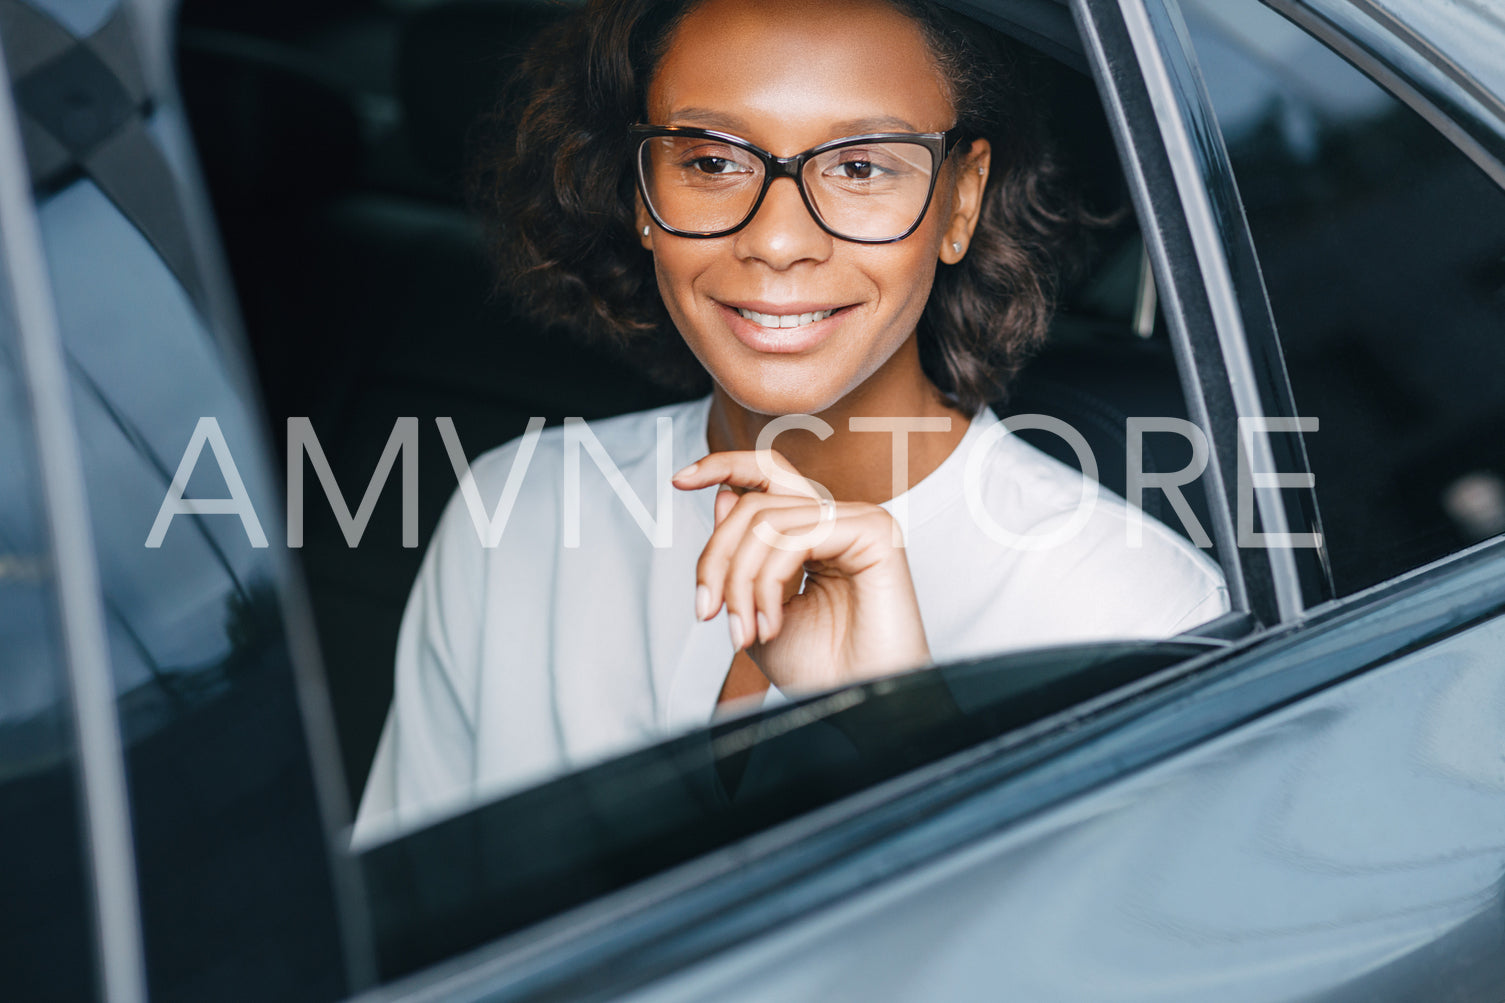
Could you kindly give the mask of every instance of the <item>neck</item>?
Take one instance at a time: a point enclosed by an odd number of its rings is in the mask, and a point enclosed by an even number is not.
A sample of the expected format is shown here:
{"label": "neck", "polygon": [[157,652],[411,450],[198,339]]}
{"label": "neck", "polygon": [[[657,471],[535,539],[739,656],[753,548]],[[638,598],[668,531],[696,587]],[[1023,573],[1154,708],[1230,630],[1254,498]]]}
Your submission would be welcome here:
{"label": "neck", "polygon": [[[952,453],[967,430],[971,417],[947,402],[922,372],[914,336],[876,373],[829,408],[815,414],[833,430],[826,440],[800,429],[781,433],[772,445],[806,477],[826,486],[837,500],[881,503],[910,488],[936,469]],[[706,434],[711,451],[755,450],[760,432],[777,417],[744,409],[718,386],[714,390]],[[947,431],[913,431],[907,434],[908,463],[901,482],[894,475],[895,439],[904,433],[881,431],[852,431],[850,422],[852,418],[922,419],[950,418]]]}

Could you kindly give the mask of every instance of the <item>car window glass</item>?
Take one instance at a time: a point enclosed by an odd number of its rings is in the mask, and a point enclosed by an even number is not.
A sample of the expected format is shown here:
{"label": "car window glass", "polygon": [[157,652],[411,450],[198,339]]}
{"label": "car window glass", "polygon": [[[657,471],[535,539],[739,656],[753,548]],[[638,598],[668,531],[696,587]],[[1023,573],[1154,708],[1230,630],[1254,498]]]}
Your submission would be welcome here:
{"label": "car window glass", "polygon": [[993,750],[1011,747],[1006,735],[1042,721],[1065,720],[1072,708],[1098,694],[1133,683],[1205,653],[1209,646],[1182,641],[1060,647],[962,663],[846,689],[686,735],[565,776],[368,849],[361,860],[372,899],[379,968],[384,979],[399,976],[535,923],[884,783],[927,783],[916,771],[989,741]]}
{"label": "car window glass", "polygon": [[1433,127],[1311,36],[1254,1],[1184,0],[1183,9],[1232,162],[1260,260],[1298,409],[1321,423],[1306,439],[1337,594],[1348,594],[1505,531],[1505,399],[1499,394],[1499,374],[1505,367],[1505,193]]}
{"label": "car window glass", "polygon": [[[148,986],[160,998],[329,998],[342,991],[344,974],[327,851],[281,610],[284,581],[267,543],[279,527],[280,497],[268,468],[256,413],[205,318],[205,292],[175,169],[162,143],[175,124],[148,94],[133,56],[133,25],[119,3],[104,1],[83,5],[43,4],[25,24],[56,47],[54,59],[24,63],[14,83],[52,301],[56,312],[95,547],[109,655],[124,748]],[[241,498],[249,518],[183,511],[158,520],[179,496],[189,499]],[[171,487],[181,467],[187,482]]]}
{"label": "car window glass", "polygon": [[6,848],[6,865],[0,871],[0,967],[5,995],[18,999],[89,998],[94,976],[89,900],[85,885],[86,856],[81,840],[76,762],[52,571],[26,396],[21,377],[16,321],[9,292],[0,268],[0,580],[0,844]]}
{"label": "car window glass", "polygon": [[[189,498],[228,498],[227,474],[232,464],[257,512],[276,513],[276,496],[264,473],[252,416],[229,385],[214,343],[189,298],[147,240],[86,178],[39,204],[38,215],[56,294],[90,505],[132,802],[150,979],[161,987],[225,978],[202,967],[240,957],[250,978],[258,943],[305,938],[310,962],[320,950],[338,952],[328,915],[283,916],[278,896],[249,897],[236,907],[234,927],[214,936],[214,951],[185,951],[170,942],[198,917],[217,911],[218,883],[228,869],[300,884],[321,881],[320,846],[274,572],[267,549],[254,548],[241,519],[176,515],[155,547],[148,540],[174,475],[202,418],[212,418],[227,447],[223,469],[207,444],[186,485]],[[234,825],[248,825],[244,838],[228,844],[213,834]],[[269,992],[287,973],[262,972]]]}

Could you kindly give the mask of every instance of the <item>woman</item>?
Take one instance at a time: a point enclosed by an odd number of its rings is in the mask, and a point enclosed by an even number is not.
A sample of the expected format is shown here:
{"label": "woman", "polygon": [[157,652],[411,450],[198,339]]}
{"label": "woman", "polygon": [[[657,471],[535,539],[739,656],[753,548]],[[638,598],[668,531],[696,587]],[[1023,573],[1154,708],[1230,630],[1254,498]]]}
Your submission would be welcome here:
{"label": "woman", "polygon": [[[1152,523],[1140,548],[1126,544],[1127,506],[1104,496],[1081,519],[1078,503],[1094,486],[1015,439],[988,432],[996,420],[984,405],[1042,337],[1049,318],[1050,258],[1072,221],[1034,111],[998,72],[979,38],[924,4],[883,0],[705,0],[689,3],[595,2],[536,50],[522,76],[528,90],[514,148],[490,188],[515,286],[542,316],[613,338],[633,357],[711,380],[707,399],[516,441],[483,457],[446,512],[411,596],[398,643],[396,694],[361,808],[358,838],[525,785],[705,721],[725,702],[830,687],[939,660],[1076,639],[1169,635],[1219,615],[1228,604],[1218,569],[1177,536]],[[487,508],[500,498],[507,525],[483,548]]]}

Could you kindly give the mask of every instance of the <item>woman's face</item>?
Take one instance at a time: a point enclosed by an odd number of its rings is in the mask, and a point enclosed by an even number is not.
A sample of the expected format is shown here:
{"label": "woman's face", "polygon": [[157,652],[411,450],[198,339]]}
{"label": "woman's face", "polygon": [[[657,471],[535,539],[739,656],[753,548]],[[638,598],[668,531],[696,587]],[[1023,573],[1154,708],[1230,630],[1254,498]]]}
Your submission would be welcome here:
{"label": "woman's face", "polygon": [[[931,205],[919,227],[906,239],[890,244],[858,244],[828,235],[809,214],[792,180],[775,180],[752,221],[735,234],[707,239],[677,237],[654,226],[640,206],[638,226],[651,228],[643,243],[653,251],[660,293],[680,333],[723,390],[742,407],[761,414],[818,413],[838,403],[888,365],[915,330],[930,291],[938,260],[958,261],[971,235],[988,151],[979,140],[959,174],[950,162],[940,171]],[[735,134],[778,156],[789,156],[835,138],[866,132],[941,132],[955,125],[955,113],[918,25],[880,0],[706,0],[691,11],[676,31],[648,91],[648,121],[653,124],[709,128]],[[744,310],[773,317],[830,312],[834,314],[799,326],[771,328],[745,316]],[[909,351],[896,357],[915,367],[917,356]],[[950,161],[963,160],[960,147]]]}

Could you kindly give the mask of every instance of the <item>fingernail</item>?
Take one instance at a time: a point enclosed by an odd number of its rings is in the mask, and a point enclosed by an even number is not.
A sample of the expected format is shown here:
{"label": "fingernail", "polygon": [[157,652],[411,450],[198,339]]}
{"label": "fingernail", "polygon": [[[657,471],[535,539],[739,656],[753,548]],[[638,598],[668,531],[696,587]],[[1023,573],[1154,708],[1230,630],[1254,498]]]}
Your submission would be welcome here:
{"label": "fingernail", "polygon": [[741,651],[743,645],[743,631],[741,618],[738,614],[732,613],[728,617],[728,622],[730,638],[735,650]]}
{"label": "fingernail", "polygon": [[759,611],[756,616],[758,630],[759,640],[763,642],[767,642],[771,635],[771,625],[768,617],[764,612]]}
{"label": "fingernail", "polygon": [[692,475],[698,467],[698,462],[689,465],[674,474],[671,480],[678,480]]}
{"label": "fingernail", "polygon": [[702,584],[696,586],[695,597],[695,608],[697,619],[703,621],[707,619],[712,615],[711,602],[711,595],[708,587]]}

